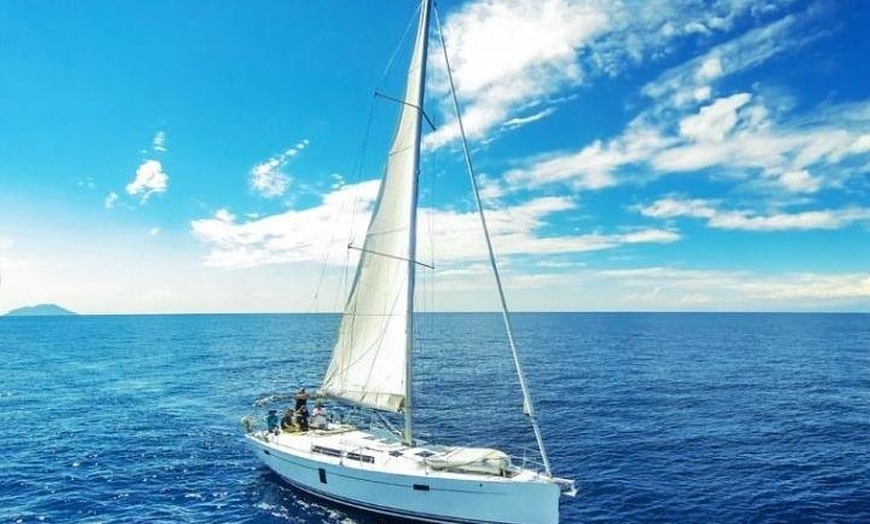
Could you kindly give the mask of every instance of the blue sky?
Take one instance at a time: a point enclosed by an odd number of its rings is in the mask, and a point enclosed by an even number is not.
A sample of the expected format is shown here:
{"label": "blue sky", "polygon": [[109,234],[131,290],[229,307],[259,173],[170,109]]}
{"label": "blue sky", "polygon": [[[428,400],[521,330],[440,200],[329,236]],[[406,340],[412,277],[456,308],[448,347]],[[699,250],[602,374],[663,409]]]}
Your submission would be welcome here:
{"label": "blue sky", "polygon": [[[649,1],[506,0],[499,2],[443,0],[439,9],[510,303],[514,310],[870,311],[870,35],[870,7],[858,2],[781,0]],[[396,114],[395,103],[372,97],[373,91],[400,94],[409,40],[401,38],[417,6],[410,2],[352,2],[187,2],[2,2],[0,10],[0,311],[50,301],[86,313],[237,312],[337,310],[356,254],[345,249],[350,239],[362,237]],[[448,98],[440,47],[432,45],[426,107],[436,126],[424,139],[419,259],[436,267],[420,275],[421,287],[431,292],[422,309],[489,310],[497,304],[485,266]]]}

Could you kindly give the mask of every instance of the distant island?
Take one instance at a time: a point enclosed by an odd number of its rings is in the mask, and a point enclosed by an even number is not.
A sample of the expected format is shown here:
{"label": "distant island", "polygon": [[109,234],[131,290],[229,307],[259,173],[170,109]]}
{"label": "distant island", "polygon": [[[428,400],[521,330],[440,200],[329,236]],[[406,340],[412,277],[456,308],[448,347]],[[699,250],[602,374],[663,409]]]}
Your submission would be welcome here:
{"label": "distant island", "polygon": [[5,315],[9,316],[65,316],[78,315],[74,312],[54,304],[39,304],[41,305],[23,307],[11,310]]}

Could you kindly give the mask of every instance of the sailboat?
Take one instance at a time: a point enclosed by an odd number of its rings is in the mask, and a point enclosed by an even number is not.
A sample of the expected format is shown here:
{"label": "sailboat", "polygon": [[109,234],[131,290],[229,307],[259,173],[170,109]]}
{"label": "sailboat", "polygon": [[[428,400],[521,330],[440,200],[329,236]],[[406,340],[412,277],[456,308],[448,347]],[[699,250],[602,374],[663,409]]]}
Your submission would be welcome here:
{"label": "sailboat", "polygon": [[[542,459],[542,468],[519,464],[502,450],[432,444],[416,439],[413,427],[413,351],[417,196],[421,135],[421,122],[432,0],[421,0],[419,20],[396,131],[354,279],[343,313],[336,343],[318,395],[331,401],[387,413],[403,414],[402,431],[347,420],[322,422],[316,427],[259,429],[258,424],[246,421],[246,442],[263,463],[296,489],[331,502],[394,517],[438,523],[558,524],[560,496],[576,494],[574,481],[553,476],[510,329],[509,318],[489,238],[485,235],[502,303],[503,317],[524,398],[524,409],[532,424]],[[484,232],[486,225],[466,145],[465,152]]]}

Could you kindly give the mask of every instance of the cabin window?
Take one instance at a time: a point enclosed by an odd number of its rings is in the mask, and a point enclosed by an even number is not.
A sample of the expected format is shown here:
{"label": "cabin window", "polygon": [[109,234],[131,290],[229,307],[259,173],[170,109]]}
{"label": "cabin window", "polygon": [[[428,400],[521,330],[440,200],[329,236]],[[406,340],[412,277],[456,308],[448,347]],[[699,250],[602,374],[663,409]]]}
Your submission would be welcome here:
{"label": "cabin window", "polygon": [[319,475],[319,479],[322,484],[326,484],[327,483],[326,472],[324,468],[320,468],[318,469]]}
{"label": "cabin window", "polygon": [[428,485],[418,484],[413,484],[413,489],[417,491],[430,491],[430,487]]}
{"label": "cabin window", "polygon": [[350,460],[355,460],[367,463],[375,463],[373,456],[364,455],[357,453],[351,452],[347,452],[346,458]]}
{"label": "cabin window", "polygon": [[319,446],[312,446],[312,452],[326,455],[336,457],[341,457],[341,451],[336,449]]}

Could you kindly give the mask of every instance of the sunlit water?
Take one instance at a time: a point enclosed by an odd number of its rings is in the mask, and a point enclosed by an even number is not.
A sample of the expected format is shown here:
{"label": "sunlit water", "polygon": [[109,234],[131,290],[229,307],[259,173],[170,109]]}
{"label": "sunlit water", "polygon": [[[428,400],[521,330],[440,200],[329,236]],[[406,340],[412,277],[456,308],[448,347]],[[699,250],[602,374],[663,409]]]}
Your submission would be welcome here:
{"label": "sunlit water", "polygon": [[[562,522],[743,522],[870,523],[870,315],[521,314],[515,316],[515,328],[555,473],[577,479],[580,495],[562,503]],[[319,383],[339,319],[334,315],[239,315],[0,318],[0,522],[121,522],[382,523],[382,518],[331,507],[294,492],[261,465],[242,443],[240,419],[259,395]],[[521,399],[498,315],[431,315],[420,318],[416,425],[423,436],[439,442],[498,447],[522,456],[535,439],[521,413]]]}

